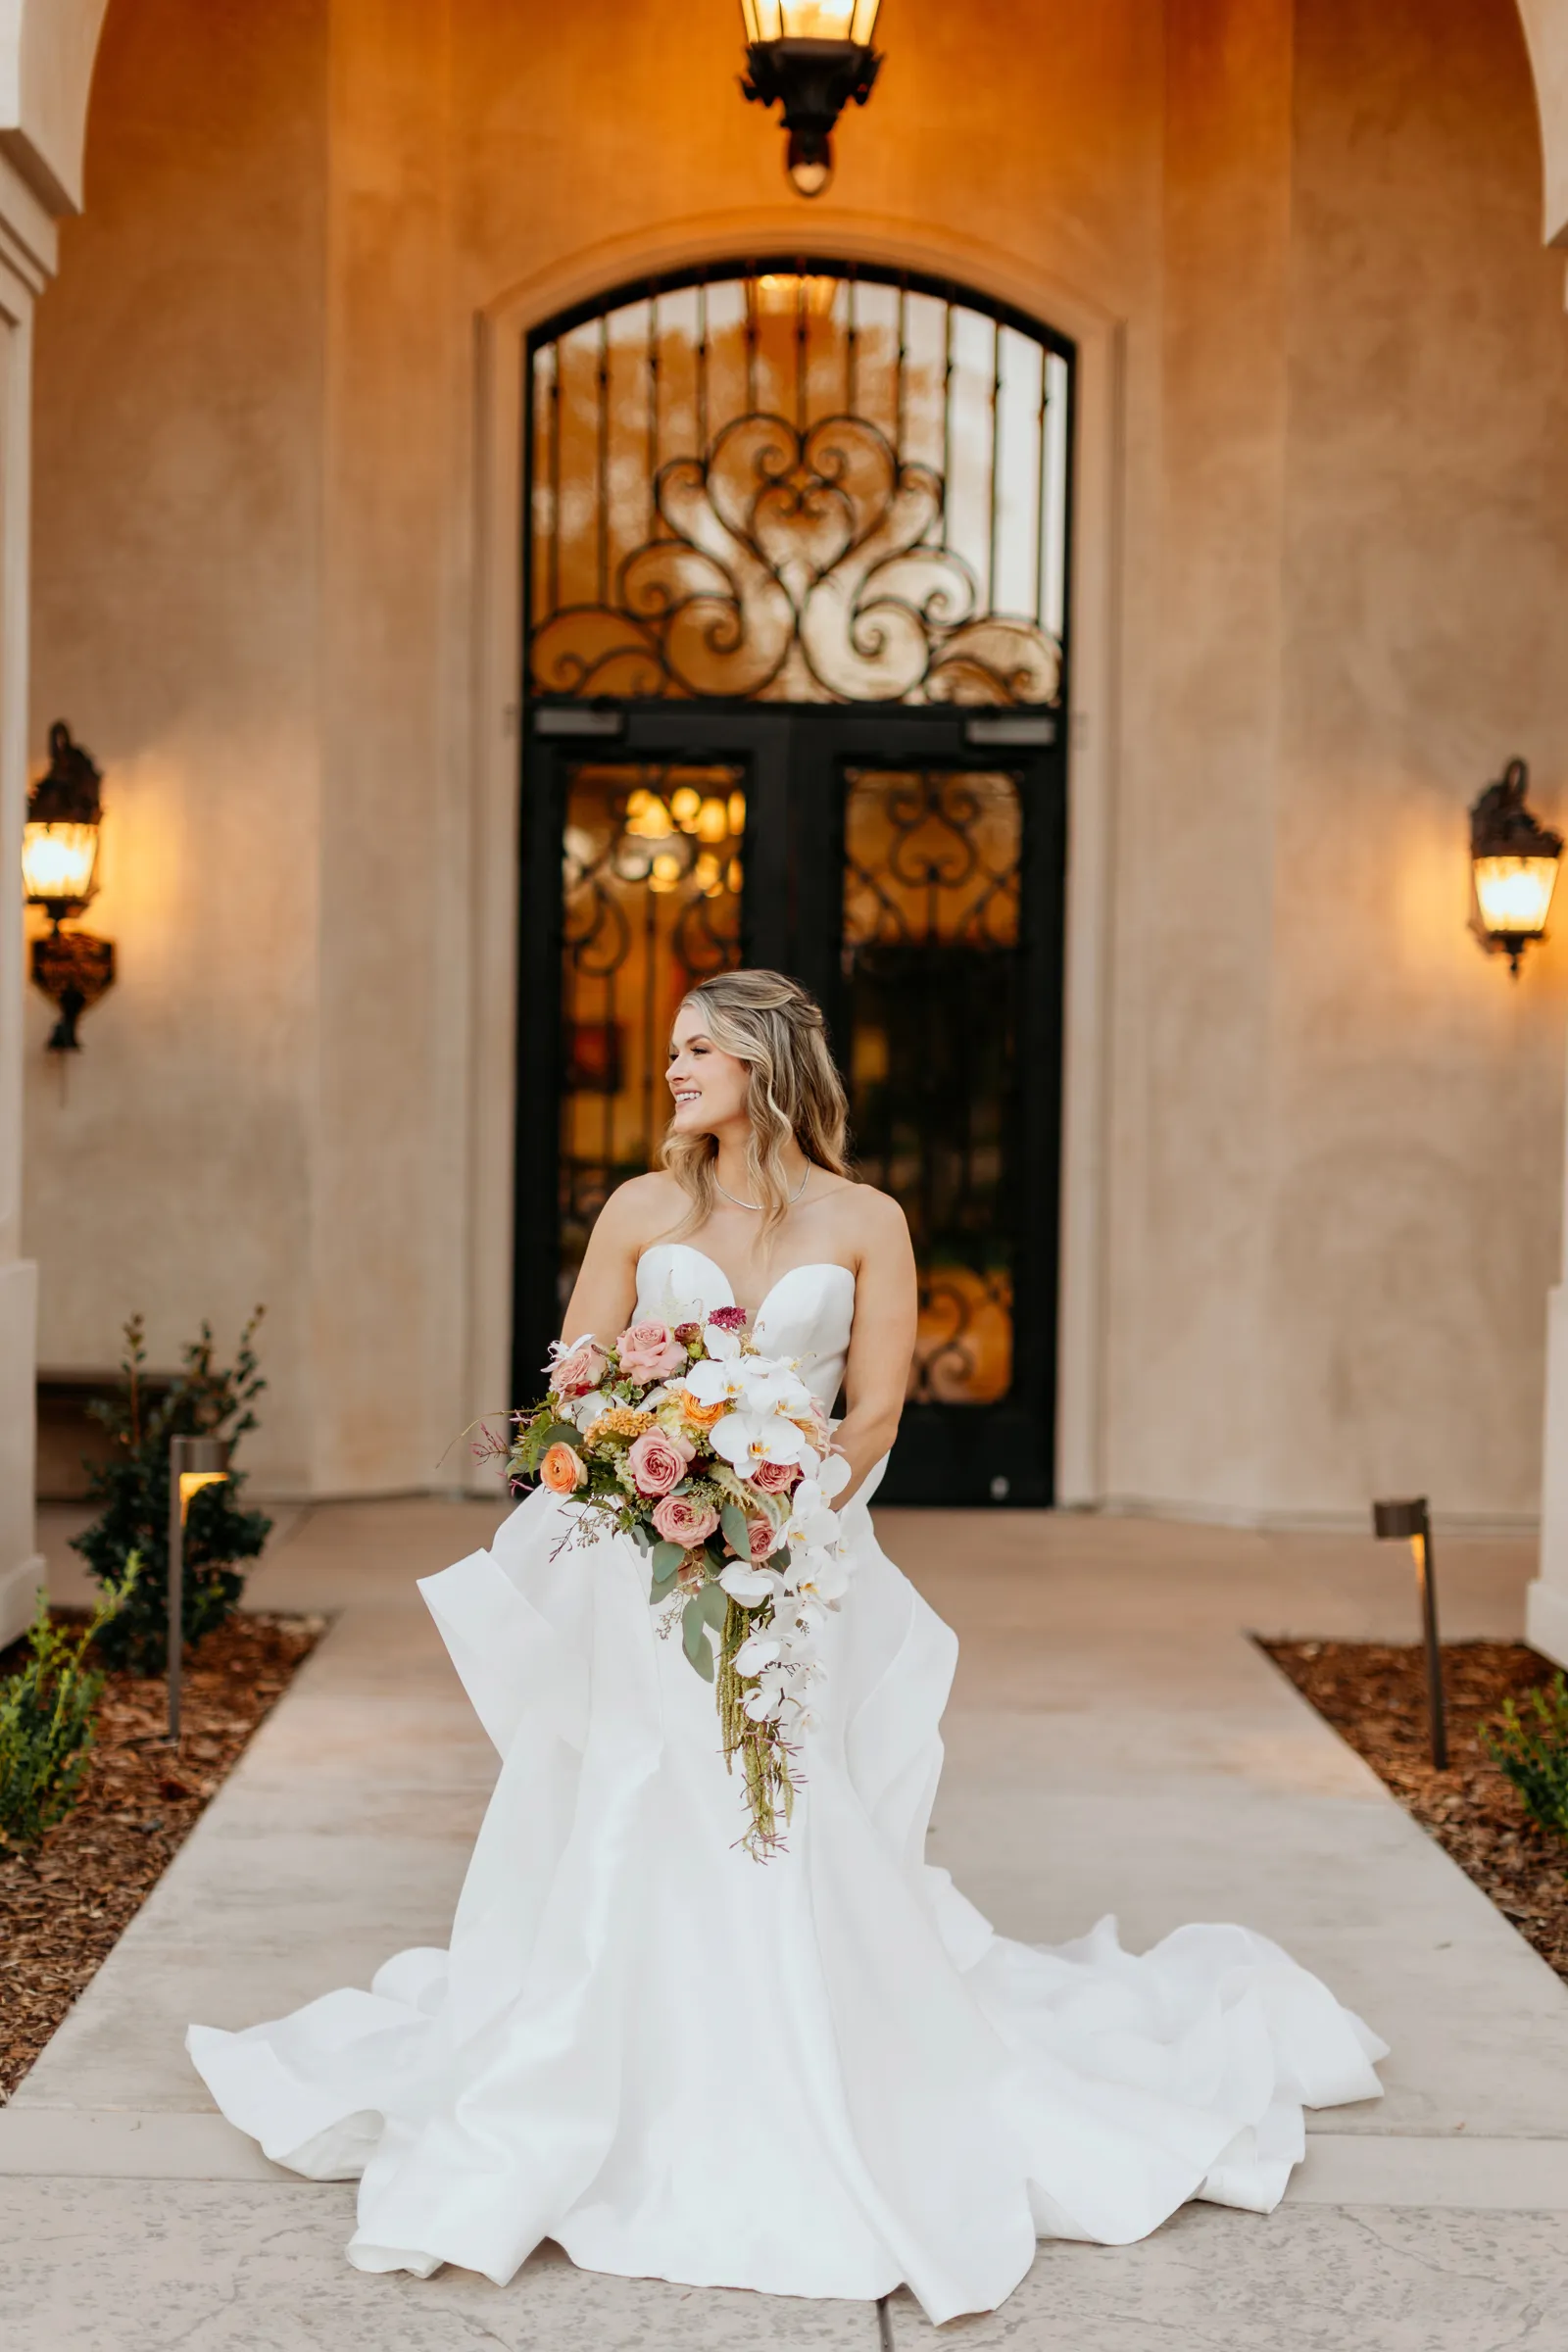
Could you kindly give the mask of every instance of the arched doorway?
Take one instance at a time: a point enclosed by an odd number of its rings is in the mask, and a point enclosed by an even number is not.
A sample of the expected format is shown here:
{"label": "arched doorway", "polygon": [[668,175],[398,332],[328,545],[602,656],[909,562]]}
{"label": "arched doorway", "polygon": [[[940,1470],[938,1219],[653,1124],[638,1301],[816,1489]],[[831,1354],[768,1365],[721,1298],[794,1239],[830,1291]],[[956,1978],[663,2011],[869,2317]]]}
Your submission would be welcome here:
{"label": "arched doorway", "polygon": [[514,1392],[530,1395],[593,1219],[613,1185],[653,1163],[663,1127],[662,1059],[670,1015],[692,977],[744,959],[791,969],[821,997],[849,1086],[859,1168],[906,1205],[920,1266],[922,1314],[908,1408],[885,1494],[904,1501],[1049,1501],[1053,1496],[1073,349],[1060,335],[961,288],[926,278],[793,258],[628,288],[536,329],[526,348],[522,890],[516,1160]]}

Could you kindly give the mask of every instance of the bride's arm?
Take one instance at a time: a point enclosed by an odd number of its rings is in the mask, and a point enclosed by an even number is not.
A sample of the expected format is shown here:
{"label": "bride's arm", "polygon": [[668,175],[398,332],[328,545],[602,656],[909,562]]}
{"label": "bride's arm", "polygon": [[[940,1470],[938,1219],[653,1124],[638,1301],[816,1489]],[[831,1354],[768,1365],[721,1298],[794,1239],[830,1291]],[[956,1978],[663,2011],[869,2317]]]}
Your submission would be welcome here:
{"label": "bride's arm", "polygon": [[589,1333],[606,1345],[612,1344],[628,1323],[636,1301],[637,1260],[650,1236],[670,1221],[665,1192],[673,1180],[657,1172],[626,1181],[610,1197],[591,1230],[585,1254],[566,1311],[562,1338],[568,1345]]}
{"label": "bride's arm", "polygon": [[834,1504],[838,1507],[853,1497],[871,1469],[889,1450],[898,1432],[916,1334],[917,1289],[913,1251],[903,1209],[889,1197],[864,1187],[856,1206],[863,1222],[858,1267],[855,1317],[844,1381],[846,1415],[835,1436],[835,1446],[849,1460],[853,1479]]}

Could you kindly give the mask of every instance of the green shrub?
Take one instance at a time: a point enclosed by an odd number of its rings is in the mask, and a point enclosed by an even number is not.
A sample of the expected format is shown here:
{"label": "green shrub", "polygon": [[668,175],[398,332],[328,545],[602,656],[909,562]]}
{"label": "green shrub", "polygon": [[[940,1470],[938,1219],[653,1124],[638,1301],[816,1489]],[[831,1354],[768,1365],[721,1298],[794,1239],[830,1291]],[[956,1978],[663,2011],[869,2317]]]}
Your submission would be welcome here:
{"label": "green shrub", "polygon": [[[210,1326],[183,1350],[182,1367],[166,1396],[150,1406],[143,1393],[144,1322],[138,1314],[125,1325],[124,1386],[120,1396],[94,1401],[87,1409],[112,1433],[116,1452],[107,1466],[91,1468],[89,1494],[105,1504],[102,1516],[73,1543],[105,1590],[118,1588],[133,1551],[143,1565],[127,1602],[105,1621],[98,1648],[110,1663],[157,1673],[167,1665],[170,1443],[173,1436],[216,1436],[234,1443],[257,1426],[253,1403],[266,1385],[258,1375],[254,1340],[260,1307],[243,1328],[232,1366],[217,1366]],[[258,1556],[272,1524],[264,1514],[238,1507],[244,1477],[231,1467],[226,1482],[203,1488],[192,1496],[186,1522],[183,1560],[182,1635],[195,1642],[226,1620],[238,1604],[245,1581],[236,1564]]]}
{"label": "green shrub", "polygon": [[1529,1813],[1545,1827],[1568,1838],[1568,1681],[1560,1671],[1550,1686],[1528,1692],[1525,1703],[1530,1718],[1524,1720],[1512,1699],[1504,1703],[1500,1735],[1483,1734],[1494,1761],[1516,1787]]}
{"label": "green shrub", "polygon": [[132,1553],[120,1587],[106,1595],[83,1631],[72,1638],[51,1623],[47,1593],[40,1591],[38,1608],[28,1634],[29,1658],[22,1668],[0,1684],[0,1848],[16,1849],[35,1843],[72,1807],[93,1744],[95,1715],[106,1676],[85,1663],[90,1646],[138,1588],[138,1562]]}

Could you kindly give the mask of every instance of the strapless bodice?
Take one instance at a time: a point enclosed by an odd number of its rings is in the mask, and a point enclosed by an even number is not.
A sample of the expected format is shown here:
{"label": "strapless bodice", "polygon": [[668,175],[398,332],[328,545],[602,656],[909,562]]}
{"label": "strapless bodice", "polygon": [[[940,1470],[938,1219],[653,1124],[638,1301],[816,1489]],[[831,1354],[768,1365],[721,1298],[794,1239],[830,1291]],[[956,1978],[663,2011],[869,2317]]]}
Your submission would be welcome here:
{"label": "strapless bodice", "polygon": [[[793,1267],[772,1285],[754,1319],[753,1334],[763,1353],[797,1359],[799,1372],[830,1414],[841,1386],[854,1319],[856,1277],[842,1264],[823,1262]],[[685,1243],[657,1244],[643,1252],[637,1267],[637,1318],[669,1322],[700,1321],[716,1307],[735,1304],[730,1283],[720,1267],[704,1252]]]}

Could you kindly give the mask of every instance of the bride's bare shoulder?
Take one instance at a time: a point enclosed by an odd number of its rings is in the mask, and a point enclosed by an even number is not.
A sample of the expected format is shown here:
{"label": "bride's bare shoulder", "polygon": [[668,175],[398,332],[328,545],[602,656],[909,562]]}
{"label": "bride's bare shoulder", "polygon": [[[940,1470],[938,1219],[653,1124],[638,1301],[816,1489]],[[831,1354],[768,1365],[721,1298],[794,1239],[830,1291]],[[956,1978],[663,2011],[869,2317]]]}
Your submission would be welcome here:
{"label": "bride's bare shoulder", "polygon": [[851,1178],[838,1180],[826,1198],[854,1245],[862,1250],[891,1245],[907,1247],[907,1223],[902,1206],[892,1196],[864,1182]]}
{"label": "bride's bare shoulder", "polygon": [[690,1203],[675,1177],[661,1168],[626,1180],[608,1198],[598,1223],[608,1223],[616,1239],[637,1247],[647,1247],[681,1221]]}

